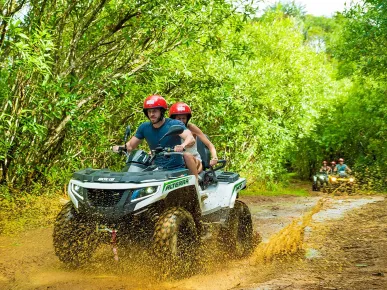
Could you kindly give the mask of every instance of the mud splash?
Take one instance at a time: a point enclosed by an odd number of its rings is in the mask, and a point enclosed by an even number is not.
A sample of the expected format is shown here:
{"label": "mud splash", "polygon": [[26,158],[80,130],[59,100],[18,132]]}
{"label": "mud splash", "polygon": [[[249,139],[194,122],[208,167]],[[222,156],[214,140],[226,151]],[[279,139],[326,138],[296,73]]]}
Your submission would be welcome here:
{"label": "mud splash", "polygon": [[312,209],[312,210],[303,216],[299,218],[294,220],[287,226],[280,231],[271,238],[268,243],[264,243],[259,245],[254,252],[253,257],[256,263],[264,262],[268,262],[277,259],[281,259],[288,256],[292,255],[298,252],[303,249],[303,245],[305,229],[311,222],[314,214],[319,212],[324,204],[322,198]]}

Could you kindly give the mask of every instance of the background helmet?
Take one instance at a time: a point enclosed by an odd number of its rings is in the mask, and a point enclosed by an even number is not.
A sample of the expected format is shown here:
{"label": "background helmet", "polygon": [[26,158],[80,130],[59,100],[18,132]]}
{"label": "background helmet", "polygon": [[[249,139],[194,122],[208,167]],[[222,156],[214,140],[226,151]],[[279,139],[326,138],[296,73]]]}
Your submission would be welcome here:
{"label": "background helmet", "polygon": [[327,164],[327,160],[326,162],[325,160],[321,163],[326,164]]}
{"label": "background helmet", "polygon": [[169,117],[175,119],[176,117],[176,115],[187,115],[187,124],[190,119],[192,115],[190,107],[185,103],[183,102],[177,102],[170,107],[169,112]]}
{"label": "background helmet", "polygon": [[331,162],[332,165],[336,165],[336,162],[334,161]]}
{"label": "background helmet", "polygon": [[338,162],[339,161],[340,162],[344,162],[344,159],[343,158],[339,158]]}
{"label": "background helmet", "polygon": [[159,108],[161,109],[161,120],[164,116],[165,111],[168,109],[167,103],[165,99],[159,95],[150,95],[144,100],[143,107],[143,111],[145,115],[149,118],[147,112],[148,109],[152,109]]}

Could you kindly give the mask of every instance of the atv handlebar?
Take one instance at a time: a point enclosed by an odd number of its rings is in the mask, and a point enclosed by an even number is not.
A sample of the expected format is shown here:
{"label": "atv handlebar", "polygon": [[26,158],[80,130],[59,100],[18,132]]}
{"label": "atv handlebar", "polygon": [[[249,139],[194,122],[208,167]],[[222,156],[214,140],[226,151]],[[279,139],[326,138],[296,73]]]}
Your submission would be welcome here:
{"label": "atv handlebar", "polygon": [[127,150],[126,146],[120,146],[119,145],[118,150],[119,153],[123,152],[127,152]]}
{"label": "atv handlebar", "polygon": [[[152,163],[156,156],[165,155],[171,155],[175,154],[177,155],[181,155],[184,153],[182,152],[178,152],[173,149],[175,148],[165,147],[157,147],[153,150],[152,151],[152,156],[150,162]],[[185,151],[185,150],[186,149],[182,150]]]}
{"label": "atv handlebar", "polygon": [[118,147],[117,150],[114,150],[115,145],[114,147],[113,145],[111,148],[112,152],[120,154],[122,154],[122,153],[126,155],[127,156],[129,155],[129,151],[128,153],[127,149],[125,145],[123,146],[117,146]]}
{"label": "atv handlebar", "polygon": [[216,165],[214,167],[210,166],[210,169],[211,167],[213,171],[216,171],[220,169],[225,167],[227,162],[225,159],[221,159],[219,160],[218,160]]}

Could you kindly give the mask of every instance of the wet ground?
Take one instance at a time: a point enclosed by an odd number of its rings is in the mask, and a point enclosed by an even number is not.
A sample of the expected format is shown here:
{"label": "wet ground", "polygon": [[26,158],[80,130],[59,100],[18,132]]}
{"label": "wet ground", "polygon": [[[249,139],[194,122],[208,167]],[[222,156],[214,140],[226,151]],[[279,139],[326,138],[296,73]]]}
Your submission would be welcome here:
{"label": "wet ground", "polygon": [[297,255],[290,257],[278,257],[266,262],[258,261],[255,256],[242,260],[236,261],[225,259],[203,249],[202,266],[193,277],[174,281],[160,281],[150,257],[140,250],[136,249],[118,263],[114,261],[109,247],[101,248],[87,268],[75,270],[67,269],[55,256],[52,244],[52,228],[48,227],[28,231],[13,237],[0,237],[0,289],[387,289],[385,274],[387,270],[387,203],[382,196],[328,197],[321,195],[312,197],[296,197],[290,196],[274,197],[251,196],[242,198],[249,206],[253,215],[254,229],[262,235],[263,243],[272,243],[271,238],[280,231],[288,229],[290,236],[292,230],[291,225],[314,208],[320,199],[325,199],[321,210],[313,216],[311,221],[305,228],[302,248]]}

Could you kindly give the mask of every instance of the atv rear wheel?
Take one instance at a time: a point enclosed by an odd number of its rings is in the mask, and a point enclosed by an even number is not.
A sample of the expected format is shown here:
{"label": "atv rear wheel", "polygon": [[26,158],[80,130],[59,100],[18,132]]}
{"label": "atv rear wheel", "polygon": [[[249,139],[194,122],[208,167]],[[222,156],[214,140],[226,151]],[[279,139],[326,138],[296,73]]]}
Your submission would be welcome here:
{"label": "atv rear wheel", "polygon": [[59,260],[73,267],[77,267],[87,262],[91,257],[98,245],[98,240],[96,232],[96,228],[94,223],[89,223],[80,217],[75,210],[71,202],[67,202],[63,207],[56,219],[54,227],[53,238],[55,253],[58,256]]}
{"label": "atv rear wheel", "polygon": [[227,227],[220,232],[220,236],[222,244],[221,247],[225,249],[229,253],[231,257],[238,258],[246,257],[251,254],[254,248],[254,240],[252,220],[250,211],[246,204],[241,201],[236,200],[233,208],[230,213],[227,223]]}
{"label": "atv rear wheel", "polygon": [[192,216],[189,212],[182,208],[178,207],[174,207],[169,209],[168,209],[160,216],[155,225],[155,229],[153,237],[153,250],[160,261],[162,270],[166,276],[179,277],[185,276],[192,273],[198,246],[198,239],[196,226]]}

